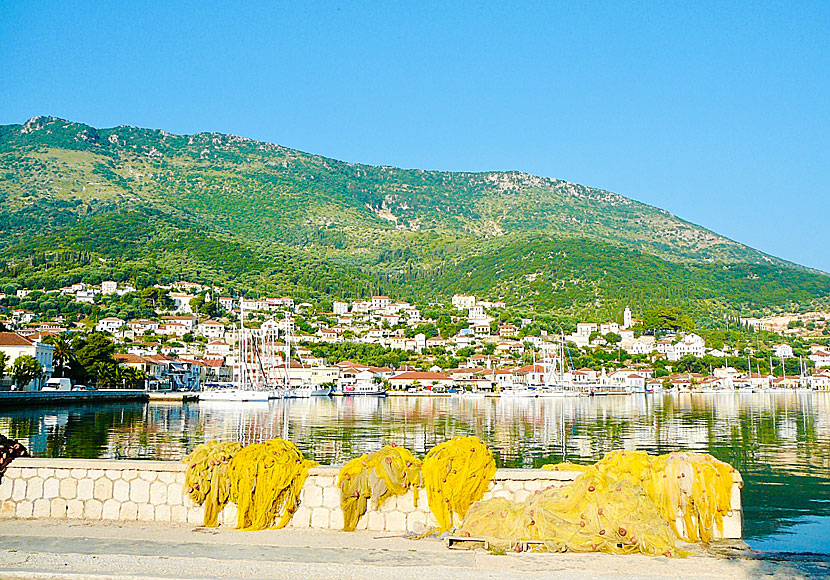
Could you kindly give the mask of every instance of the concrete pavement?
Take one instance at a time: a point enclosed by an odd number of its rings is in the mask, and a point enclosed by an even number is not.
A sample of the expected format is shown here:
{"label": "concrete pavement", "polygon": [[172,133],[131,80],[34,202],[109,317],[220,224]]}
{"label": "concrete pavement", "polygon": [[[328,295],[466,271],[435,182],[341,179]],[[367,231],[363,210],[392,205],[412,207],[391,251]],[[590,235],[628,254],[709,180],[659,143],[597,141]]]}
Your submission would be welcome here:
{"label": "concrete pavement", "polygon": [[761,578],[812,578],[830,574],[830,562],[810,558],[799,562],[734,558],[693,557],[685,559],[650,558],[643,556],[610,556],[602,554],[509,554],[498,556],[483,552],[450,551],[438,540],[410,540],[397,536],[367,532],[350,533],[291,529],[244,532],[226,528],[212,529],[133,522],[90,522],[67,520],[1,520],[0,525],[0,579],[117,579],[222,578],[361,579],[429,580],[440,579],[480,580],[499,579],[554,579],[703,578],[710,579]]}

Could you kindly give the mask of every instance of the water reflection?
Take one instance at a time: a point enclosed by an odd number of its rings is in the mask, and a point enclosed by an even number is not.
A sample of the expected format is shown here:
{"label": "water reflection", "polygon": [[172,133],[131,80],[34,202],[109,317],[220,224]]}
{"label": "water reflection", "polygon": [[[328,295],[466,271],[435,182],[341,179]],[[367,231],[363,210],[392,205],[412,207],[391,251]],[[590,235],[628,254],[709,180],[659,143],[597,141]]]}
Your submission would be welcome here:
{"label": "water reflection", "polygon": [[198,444],[212,439],[256,442],[279,436],[296,442],[305,454],[325,464],[339,463],[390,442],[406,446],[419,454],[455,435],[477,434],[491,446],[501,467],[534,467],[560,460],[595,461],[608,451],[619,447],[663,453],[675,450],[706,451],[737,466],[744,475],[745,534],[752,543],[782,531],[815,528],[796,525],[808,518],[830,517],[830,393],[793,393],[745,393],[555,399],[387,398],[308,399],[257,404],[212,403],[183,405],[162,403],[27,409],[0,412],[0,431],[22,440],[38,456],[168,459],[176,461]]}

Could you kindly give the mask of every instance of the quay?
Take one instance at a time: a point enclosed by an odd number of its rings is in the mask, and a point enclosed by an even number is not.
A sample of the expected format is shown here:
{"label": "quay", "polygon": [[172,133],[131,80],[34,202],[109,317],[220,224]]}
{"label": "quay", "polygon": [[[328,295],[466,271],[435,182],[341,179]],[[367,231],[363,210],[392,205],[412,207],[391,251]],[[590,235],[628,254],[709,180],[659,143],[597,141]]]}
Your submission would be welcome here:
{"label": "quay", "polygon": [[16,407],[42,405],[54,405],[94,403],[104,402],[109,403],[135,401],[147,401],[149,397],[147,392],[142,390],[132,390],[115,389],[111,390],[67,391],[0,391],[0,407]]}
{"label": "quay", "polygon": [[[230,503],[221,514],[219,528],[202,528],[203,509],[191,502],[184,489],[185,464],[175,461],[103,460],[45,458],[19,458],[7,469],[0,486],[0,577],[5,579],[42,578],[66,579],[267,578],[392,578],[400,580],[576,579],[682,578],[737,579],[763,577],[799,578],[818,577],[830,573],[830,563],[821,558],[798,559],[764,558],[741,542],[742,513],[739,484],[732,487],[732,513],[724,520],[723,537],[709,548],[683,560],[636,555],[618,556],[595,553],[496,553],[450,550],[442,539],[408,539],[436,526],[423,495],[416,508],[412,491],[402,496],[392,497],[379,509],[369,509],[355,532],[344,532],[339,489],[336,484],[339,466],[318,466],[311,470],[301,492],[301,506],[285,530],[236,531],[236,507]],[[543,487],[563,485],[580,475],[576,472],[524,469],[498,469],[485,498],[498,497],[520,501]]]}

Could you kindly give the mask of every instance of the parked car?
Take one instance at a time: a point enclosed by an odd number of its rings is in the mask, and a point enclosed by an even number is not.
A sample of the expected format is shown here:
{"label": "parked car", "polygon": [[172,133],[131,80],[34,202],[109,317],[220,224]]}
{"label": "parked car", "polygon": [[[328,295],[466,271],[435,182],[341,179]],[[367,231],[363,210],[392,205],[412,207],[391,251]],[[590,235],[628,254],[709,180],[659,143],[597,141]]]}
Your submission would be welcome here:
{"label": "parked car", "polygon": [[96,387],[78,384],[73,386],[72,386],[71,390],[74,391],[92,391],[97,390]]}
{"label": "parked car", "polygon": [[43,386],[41,390],[44,391],[72,391],[72,384],[70,378],[49,378]]}

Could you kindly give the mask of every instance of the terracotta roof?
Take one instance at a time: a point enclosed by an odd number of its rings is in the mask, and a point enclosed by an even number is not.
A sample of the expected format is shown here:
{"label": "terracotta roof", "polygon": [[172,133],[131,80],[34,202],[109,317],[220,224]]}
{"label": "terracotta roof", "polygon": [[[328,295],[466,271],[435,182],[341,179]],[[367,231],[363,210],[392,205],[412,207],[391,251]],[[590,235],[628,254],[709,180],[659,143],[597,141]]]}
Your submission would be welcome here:
{"label": "terracotta roof", "polygon": [[33,344],[33,341],[14,332],[0,332],[0,346],[29,346]]}
{"label": "terracotta roof", "polygon": [[201,362],[206,366],[216,368],[221,367],[224,363],[224,359],[205,359]]}
{"label": "terracotta roof", "polygon": [[517,369],[516,373],[526,373],[537,372],[535,373],[545,372],[545,368],[540,365],[528,365]]}
{"label": "terracotta roof", "polygon": [[394,380],[448,380],[451,378],[446,374],[442,373],[413,371],[406,371],[391,378]]}
{"label": "terracotta roof", "polygon": [[40,331],[29,335],[25,337],[33,341],[43,341],[46,337],[53,336],[57,336],[56,333],[44,331]]}
{"label": "terracotta roof", "polygon": [[134,354],[128,353],[124,354],[115,354],[114,357],[115,359],[124,364],[136,364],[148,362],[142,357]]}

